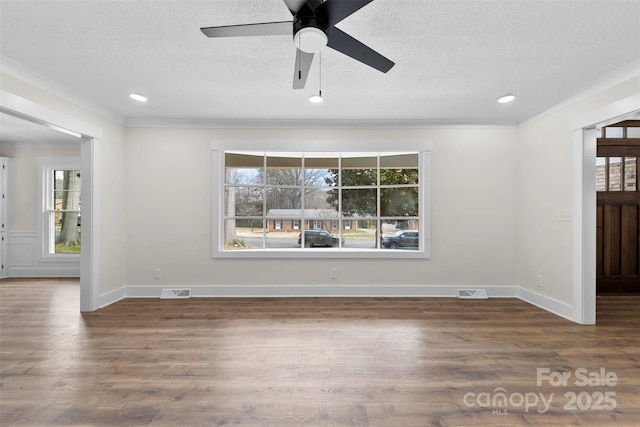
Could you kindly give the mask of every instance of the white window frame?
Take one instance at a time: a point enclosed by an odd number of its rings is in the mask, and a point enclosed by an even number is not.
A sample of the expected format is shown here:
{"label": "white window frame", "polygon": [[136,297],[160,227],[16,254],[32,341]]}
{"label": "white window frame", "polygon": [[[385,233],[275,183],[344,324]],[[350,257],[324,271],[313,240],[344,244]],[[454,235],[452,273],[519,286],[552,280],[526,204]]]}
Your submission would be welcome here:
{"label": "white window frame", "polygon": [[74,263],[79,263],[81,254],[63,254],[51,253],[50,248],[52,236],[55,239],[55,231],[51,229],[51,223],[50,219],[51,211],[49,207],[52,203],[52,199],[54,184],[53,171],[58,170],[81,170],[81,159],[78,157],[49,157],[45,158],[37,158],[37,186],[38,208],[37,228],[38,240],[38,250],[37,254],[39,262],[52,262],[59,263],[63,262]]}
{"label": "white window frame", "polygon": [[292,228],[295,230],[299,230],[300,228],[300,220],[292,220]]}
{"label": "white window frame", "polygon": [[[300,258],[304,259],[315,258],[410,259],[423,259],[431,257],[431,156],[432,146],[431,141],[405,143],[377,141],[350,141],[345,151],[345,141],[325,141],[310,143],[286,141],[211,141],[212,161],[212,258]],[[419,216],[420,248],[415,251],[401,250],[342,248],[324,248],[320,250],[304,250],[299,248],[285,249],[273,248],[242,250],[224,250],[224,213],[225,151],[263,153],[279,152],[283,153],[292,152],[362,153],[368,155],[408,152],[418,152],[420,177],[418,188],[420,195]]]}

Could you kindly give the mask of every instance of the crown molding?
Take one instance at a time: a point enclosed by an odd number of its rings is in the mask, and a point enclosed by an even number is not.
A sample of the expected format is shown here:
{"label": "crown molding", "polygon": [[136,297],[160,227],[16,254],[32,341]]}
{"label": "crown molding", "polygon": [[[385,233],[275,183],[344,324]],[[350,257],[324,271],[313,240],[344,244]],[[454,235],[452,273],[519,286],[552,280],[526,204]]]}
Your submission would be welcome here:
{"label": "crown molding", "polygon": [[56,82],[47,77],[0,54],[0,71],[5,73],[34,86],[39,89],[46,91],[64,100],[114,122],[121,125],[126,125],[126,117],[119,113],[109,109],[101,105],[71,89]]}
{"label": "crown molding", "polygon": [[341,119],[306,120],[242,119],[216,118],[133,118],[126,121],[126,126],[130,128],[207,128],[230,129],[316,129],[320,128],[327,129],[413,129],[436,128],[517,128],[517,123],[513,120],[463,120],[389,119],[370,119],[366,120],[360,119],[347,120]]}
{"label": "crown molding", "polygon": [[[636,77],[640,76],[640,60],[636,60],[631,63],[593,82],[586,86],[569,98],[540,113],[534,115],[518,123],[518,127],[522,127],[576,103],[606,90],[614,86],[625,82]],[[640,87],[637,89],[640,91]]]}

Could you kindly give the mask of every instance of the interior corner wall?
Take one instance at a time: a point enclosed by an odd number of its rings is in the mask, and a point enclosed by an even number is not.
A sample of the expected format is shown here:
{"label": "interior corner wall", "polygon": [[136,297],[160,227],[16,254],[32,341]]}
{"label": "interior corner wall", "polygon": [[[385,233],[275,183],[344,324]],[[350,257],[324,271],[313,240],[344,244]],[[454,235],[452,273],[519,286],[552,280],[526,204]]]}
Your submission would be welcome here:
{"label": "interior corner wall", "polygon": [[[636,77],[547,115],[542,116],[523,125],[518,129],[517,160],[518,165],[517,180],[517,282],[520,287],[567,304],[572,304],[573,267],[573,223],[559,220],[559,210],[573,209],[573,152],[572,123],[577,116],[638,93],[640,89],[640,77]],[[538,276],[542,276],[542,286],[538,285]]]}
{"label": "interior corner wall", "polygon": [[[516,277],[515,213],[516,205],[516,128],[440,129],[197,129],[131,128],[126,133],[127,255],[127,286],[262,285],[377,285],[514,286]],[[350,141],[387,141],[392,148],[395,141],[432,141],[432,258],[427,260],[297,259],[211,259],[212,186],[211,142],[220,139],[227,141],[264,141],[264,149],[269,150],[269,140],[295,141],[302,152],[311,141],[334,140],[344,141],[344,149],[349,150]],[[339,268],[339,279],[330,281],[330,268]],[[153,270],[159,268],[163,272],[160,280],[153,278]]]}
{"label": "interior corner wall", "polygon": [[[100,195],[101,217],[100,270],[100,294],[123,287],[125,283],[126,259],[126,225],[125,194],[124,190],[126,178],[122,165],[124,165],[125,129],[122,125],[106,119],[48,92],[6,73],[2,72],[0,76],[0,89],[14,94],[77,119],[101,128],[103,132],[101,168],[103,174]],[[10,224],[11,230],[31,228],[31,220],[27,214],[24,219],[17,220],[15,212]],[[25,194],[26,199],[32,197]]]}

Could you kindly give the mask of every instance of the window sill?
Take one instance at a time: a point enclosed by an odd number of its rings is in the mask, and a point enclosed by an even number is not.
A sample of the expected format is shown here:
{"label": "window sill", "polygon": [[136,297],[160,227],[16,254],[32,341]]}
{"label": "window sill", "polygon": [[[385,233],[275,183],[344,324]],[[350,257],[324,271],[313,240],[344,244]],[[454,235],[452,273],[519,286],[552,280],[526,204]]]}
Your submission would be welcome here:
{"label": "window sill", "polygon": [[430,258],[430,254],[425,251],[398,249],[377,249],[365,250],[344,248],[340,249],[326,248],[305,248],[296,250],[284,249],[256,249],[234,250],[213,250],[213,258],[257,259],[255,258],[272,259],[333,259],[337,258],[344,259],[426,259]]}

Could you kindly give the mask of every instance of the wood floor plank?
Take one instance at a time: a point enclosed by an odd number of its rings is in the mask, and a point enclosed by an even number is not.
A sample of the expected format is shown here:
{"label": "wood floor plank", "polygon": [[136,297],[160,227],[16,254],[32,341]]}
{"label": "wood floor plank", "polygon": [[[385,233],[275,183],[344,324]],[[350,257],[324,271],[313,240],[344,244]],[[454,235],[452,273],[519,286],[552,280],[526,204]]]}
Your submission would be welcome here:
{"label": "wood floor plank", "polygon": [[[516,299],[463,300],[444,298],[354,298],[192,299],[186,300],[126,299],[93,313],[79,314],[78,280],[58,279],[8,279],[0,281],[0,425],[5,426],[202,426],[231,425],[254,426],[542,426],[633,426],[640,425],[640,297],[598,297],[598,326],[580,326]],[[575,384],[579,368],[593,375],[603,369],[616,375],[615,385],[588,386]],[[567,385],[537,384],[537,370],[571,375]],[[613,393],[616,407],[611,410],[591,407],[604,392]],[[502,406],[500,392],[512,400]]]}

